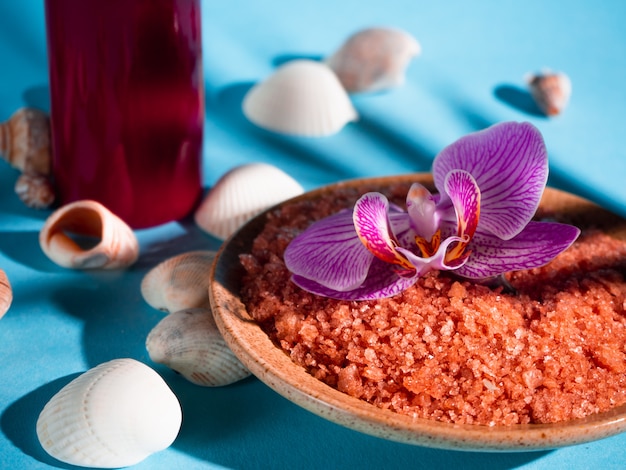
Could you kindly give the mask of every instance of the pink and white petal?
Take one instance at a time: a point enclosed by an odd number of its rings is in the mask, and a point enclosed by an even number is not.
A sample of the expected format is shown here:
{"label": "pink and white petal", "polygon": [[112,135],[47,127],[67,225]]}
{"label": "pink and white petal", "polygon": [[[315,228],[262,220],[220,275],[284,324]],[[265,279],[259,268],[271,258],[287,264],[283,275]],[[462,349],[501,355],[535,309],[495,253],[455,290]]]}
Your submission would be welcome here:
{"label": "pink and white petal", "polygon": [[546,264],[572,244],[580,233],[579,229],[570,225],[548,222],[537,222],[531,221],[521,233],[509,240],[503,240],[489,233],[476,232],[468,247],[471,253],[466,263],[455,272],[462,276],[475,279],[489,278],[511,271],[530,269],[542,266]]}
{"label": "pink and white petal", "polygon": [[387,198],[380,193],[372,192],[364,195],[356,202],[353,213],[353,219],[354,227],[359,238],[369,251],[376,257],[388,263],[408,266],[406,259],[397,252],[396,247],[398,243],[391,229],[389,218],[389,203]]}
{"label": "pink and white petal", "polygon": [[366,276],[374,256],[366,249],[359,239],[354,228],[351,211],[343,211],[314,223],[306,230],[291,241],[284,254],[285,265],[292,274],[306,278],[332,289],[341,290],[350,290],[362,284]]}
{"label": "pink and white petal", "polygon": [[450,198],[455,210],[457,218],[457,235],[461,237],[468,236],[471,238],[476,230],[479,221],[481,210],[481,192],[475,180],[470,173],[463,170],[452,170],[447,175],[444,181],[444,189]]}
{"label": "pink and white petal", "polygon": [[441,191],[444,187],[446,175],[453,170],[460,169],[468,171],[475,179],[482,194],[481,217],[480,223],[481,231],[488,231],[503,239],[510,239],[517,235],[532,218],[537,208],[547,181],[548,171],[547,151],[541,133],[529,123],[504,122],[465,136],[445,148],[438,154],[433,163],[433,174],[436,187]]}
{"label": "pink and white petal", "polygon": [[430,240],[437,230],[439,225],[439,215],[437,212],[437,207],[435,198],[426,187],[418,183],[413,183],[410,188],[406,198],[407,211],[413,224],[414,229],[423,239]]}
{"label": "pink and white petal", "polygon": [[370,300],[394,296],[412,286],[417,280],[417,276],[407,277],[398,276],[391,265],[375,258],[371,265],[369,272],[365,281],[362,285],[351,290],[341,291],[331,289],[309,279],[296,275],[292,276],[292,281],[297,285],[303,289],[314,294],[335,299],[352,301],[361,300]]}

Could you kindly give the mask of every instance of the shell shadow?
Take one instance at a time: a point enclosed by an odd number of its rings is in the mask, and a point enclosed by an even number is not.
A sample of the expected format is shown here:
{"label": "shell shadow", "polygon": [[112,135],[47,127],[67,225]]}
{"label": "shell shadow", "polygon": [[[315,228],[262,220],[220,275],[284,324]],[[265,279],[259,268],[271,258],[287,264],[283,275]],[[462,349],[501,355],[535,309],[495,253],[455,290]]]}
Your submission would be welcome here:
{"label": "shell shadow", "polygon": [[320,54],[307,54],[289,53],[285,53],[277,56],[272,60],[272,65],[275,67],[279,67],[284,64],[291,61],[296,60],[310,60],[320,62],[324,60],[324,56]]}
{"label": "shell shadow", "polygon": [[517,110],[534,117],[546,117],[545,115],[536,104],[529,91],[521,87],[509,84],[503,84],[497,86],[494,90],[494,96],[502,102]]}
{"label": "shell shadow", "polygon": [[[40,272],[54,272],[61,269],[50,261],[39,247],[39,233],[36,231],[6,231],[0,233],[0,251],[6,256],[12,259],[19,264],[29,267]],[[34,247],[30,249],[17,249],[22,246]]]}
{"label": "shell shadow", "polygon": [[21,397],[6,408],[0,418],[0,426],[3,432],[11,442],[25,454],[42,463],[50,466],[65,469],[79,469],[80,467],[62,463],[47,454],[40,444],[36,434],[36,424],[39,414],[47,402],[63,387],[80,374],[76,373],[57,379],[42,386]]}

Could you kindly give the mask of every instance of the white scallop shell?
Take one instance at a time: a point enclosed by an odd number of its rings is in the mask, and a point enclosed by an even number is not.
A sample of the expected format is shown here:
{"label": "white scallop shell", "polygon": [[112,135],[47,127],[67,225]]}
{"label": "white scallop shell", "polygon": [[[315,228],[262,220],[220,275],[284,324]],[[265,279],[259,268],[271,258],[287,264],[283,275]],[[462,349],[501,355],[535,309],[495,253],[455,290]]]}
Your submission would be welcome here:
{"label": "white scallop shell", "polygon": [[311,137],[320,137],[332,135],[340,131],[348,122],[356,120],[358,116],[346,92],[336,76],[326,64],[311,60],[299,59],[288,62],[280,67],[267,79],[251,88],[246,95],[243,102],[243,112],[248,119],[260,127],[279,133]]}
{"label": "white scallop shell", "polygon": [[179,432],[182,420],[181,407],[176,397],[163,380],[153,369],[133,359],[117,359],[102,364],[84,373],[62,388],[45,406],[39,416],[36,427],[38,439],[45,451],[58,460],[74,465],[104,468],[116,468],[136,464],[155,452],[165,449],[172,444]]}
{"label": "white scallop shell", "polygon": [[12,303],[13,299],[13,293],[11,285],[7,275],[4,270],[0,269],[0,318],[2,318],[9,309]]}
{"label": "white scallop shell", "polygon": [[154,362],[164,364],[182,375],[188,380],[195,384],[203,386],[223,386],[242,380],[250,375],[248,369],[239,361],[226,344],[217,327],[210,309],[197,308],[178,311],[166,316],[155,326],[149,334],[146,341],[146,347],[151,358]]}
{"label": "white scallop shell", "polygon": [[383,28],[378,27],[361,30],[350,36],[342,46],[325,61],[335,73],[345,89],[350,93],[361,92],[372,92],[399,86],[404,83],[406,70],[411,59],[421,53],[421,47],[419,43],[412,35],[399,29]]}
{"label": "white scallop shell", "polygon": [[210,270],[216,252],[199,250],[184,253],[174,256],[160,263],[149,271],[144,277],[141,284],[141,294],[145,301],[151,306],[156,309],[168,312],[175,312],[186,308],[209,307],[208,289]]}
{"label": "white scallop shell", "polygon": [[[121,219],[98,202],[90,200],[81,200],[62,206],[50,215],[44,224],[39,235],[40,246],[45,254],[53,261],[63,267],[79,269],[116,269],[128,267],[137,260],[139,253],[139,247],[137,239],[132,229]],[[75,240],[74,236],[81,236],[95,240],[95,244],[86,248],[81,247]]]}
{"label": "white scallop shell", "polygon": [[209,192],[196,211],[194,217],[198,226],[208,233],[222,240],[227,238],[240,228],[243,224],[256,215],[274,205],[301,194],[305,191],[298,182],[281,170],[271,165],[263,163],[252,163],[236,167],[221,177],[217,183]]}

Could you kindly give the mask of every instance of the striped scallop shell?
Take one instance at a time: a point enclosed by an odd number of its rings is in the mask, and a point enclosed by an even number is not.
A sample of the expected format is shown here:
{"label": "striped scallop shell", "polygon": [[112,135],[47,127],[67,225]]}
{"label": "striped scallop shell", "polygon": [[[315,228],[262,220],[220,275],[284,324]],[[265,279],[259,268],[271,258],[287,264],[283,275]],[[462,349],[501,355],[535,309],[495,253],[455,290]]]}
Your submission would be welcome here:
{"label": "striped scallop shell", "polygon": [[243,105],[244,115],[252,122],[262,128],[280,133],[308,137],[322,137],[337,133],[349,122],[356,120],[358,116],[347,93],[332,70],[326,64],[310,60],[301,59],[288,62],[277,69],[270,77],[251,88],[244,98]]}
{"label": "striped scallop shell", "polygon": [[[61,207],[51,214],[40,231],[39,238],[40,245],[44,253],[53,261],[63,267],[79,269],[116,269],[128,267],[137,260],[139,253],[139,244],[133,231],[126,223],[98,202],[90,200],[79,200]],[[95,242],[86,247],[81,246],[76,240],[76,236]]]}
{"label": "striped scallop shell", "polygon": [[164,364],[182,375],[188,380],[195,384],[203,386],[224,386],[241,380],[249,376],[250,372],[236,357],[225,343],[215,323],[210,309],[196,308],[172,313],[163,318],[152,330],[149,334],[146,341],[146,347],[151,358],[154,362]]}
{"label": "striped scallop shell", "polygon": [[252,163],[236,167],[224,175],[208,193],[196,211],[194,218],[198,226],[208,233],[222,240],[227,238],[240,228],[243,224],[256,215],[274,205],[301,194],[305,191],[298,182],[281,170],[271,165],[263,163]]}
{"label": "striped scallop shell", "polygon": [[88,467],[113,468],[134,465],[152,454],[170,446],[178,435],[182,421],[181,407],[176,397],[163,380],[153,369],[133,359],[117,359],[102,364],[84,373],[62,388],[45,406],[39,416],[36,428],[38,439],[45,451],[56,459],[69,464]]}
{"label": "striped scallop shell", "polygon": [[188,308],[209,307],[208,286],[211,265],[215,257],[215,252],[199,250],[184,253],[174,256],[160,263],[149,271],[144,277],[141,284],[141,294],[145,301],[153,308],[171,313]]}
{"label": "striped scallop shell", "polygon": [[566,107],[569,102],[572,90],[571,82],[567,74],[545,71],[541,73],[527,76],[527,80],[531,95],[538,107],[548,116],[555,116],[560,114]]}
{"label": "striped scallop shell", "polygon": [[344,87],[349,93],[378,91],[398,86],[404,83],[406,69],[412,58],[421,53],[421,47],[418,41],[407,32],[398,29],[382,28],[378,27],[364,29],[350,36],[342,46],[325,61],[335,73]]}

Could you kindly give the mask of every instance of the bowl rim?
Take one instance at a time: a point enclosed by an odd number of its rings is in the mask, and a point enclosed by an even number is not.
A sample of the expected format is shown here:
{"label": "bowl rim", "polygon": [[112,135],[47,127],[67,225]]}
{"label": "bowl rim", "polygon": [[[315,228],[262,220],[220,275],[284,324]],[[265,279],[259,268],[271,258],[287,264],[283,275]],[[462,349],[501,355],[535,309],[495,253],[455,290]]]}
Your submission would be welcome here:
{"label": "bowl rim", "polygon": [[[369,178],[358,178],[327,185],[280,203],[254,217],[223,243],[217,254],[210,273],[209,294],[212,309],[217,325],[227,344],[242,363],[259,379],[279,394],[310,412],[337,424],[370,435],[402,443],[452,450],[506,452],[547,450],[594,441],[626,431],[626,405],[580,419],[550,424],[522,424],[506,426],[492,426],[469,424],[451,424],[423,418],[415,418],[380,408],[339,391],[314,378],[302,367],[294,363],[285,352],[276,346],[247,312],[239,297],[239,282],[243,269],[237,257],[248,250],[253,240],[263,227],[268,214],[286,204],[318,197],[343,187],[356,187],[365,184],[382,187],[397,183],[419,182],[432,187],[432,176],[429,172],[400,175]],[[569,193],[546,187],[541,205],[559,210],[576,210],[582,216],[606,221],[606,227],[615,227],[615,219],[620,222],[617,236],[626,239],[626,221],[586,200]]]}

